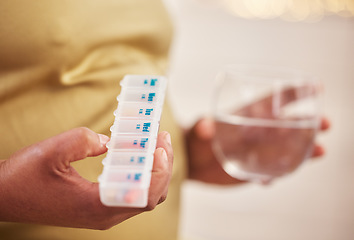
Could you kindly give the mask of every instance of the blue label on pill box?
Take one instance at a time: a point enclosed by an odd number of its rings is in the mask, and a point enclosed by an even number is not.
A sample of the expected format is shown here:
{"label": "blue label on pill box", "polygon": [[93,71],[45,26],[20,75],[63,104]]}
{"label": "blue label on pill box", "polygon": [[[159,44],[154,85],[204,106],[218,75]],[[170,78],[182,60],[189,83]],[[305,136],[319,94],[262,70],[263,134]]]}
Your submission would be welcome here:
{"label": "blue label on pill box", "polygon": [[156,86],[158,79],[156,78],[152,78],[150,79],[145,79],[144,82],[144,86]]}

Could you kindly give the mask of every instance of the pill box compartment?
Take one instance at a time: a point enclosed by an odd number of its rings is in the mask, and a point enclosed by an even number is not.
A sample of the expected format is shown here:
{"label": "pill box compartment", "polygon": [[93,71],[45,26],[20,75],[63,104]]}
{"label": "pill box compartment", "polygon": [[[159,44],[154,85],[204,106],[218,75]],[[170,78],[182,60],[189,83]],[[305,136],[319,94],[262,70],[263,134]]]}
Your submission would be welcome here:
{"label": "pill box compartment", "polygon": [[157,140],[155,136],[153,137],[149,135],[145,136],[146,135],[127,135],[121,134],[113,135],[113,133],[110,140],[107,144],[108,151],[138,151],[143,152],[154,151],[154,150],[156,146],[156,142]]}
{"label": "pill box compartment", "polygon": [[115,169],[117,168],[122,169],[132,168],[137,169],[145,169],[150,170],[152,169],[153,161],[153,153],[135,152],[114,151],[110,152],[109,152],[103,162],[104,167]]}
{"label": "pill box compartment", "polygon": [[112,184],[118,186],[128,186],[144,188],[148,187],[150,183],[151,171],[152,170],[146,169],[141,169],[137,168],[137,169],[132,168],[128,169],[122,169],[104,168],[104,169],[98,180],[99,180],[100,183],[107,183]]}
{"label": "pill box compartment", "polygon": [[99,188],[101,201],[108,206],[124,206],[145,207],[147,203],[148,192],[150,183],[151,175],[151,171],[145,170],[137,170],[131,169],[127,170],[117,169],[109,169],[105,168],[102,174],[99,178]]}
{"label": "pill box compartment", "polygon": [[145,75],[146,76],[136,75],[125,75],[124,79],[122,80],[120,84],[123,88],[126,87],[140,88],[143,87],[145,88],[162,89],[164,90],[166,86],[166,78],[161,76]]}
{"label": "pill box compartment", "polygon": [[100,183],[100,198],[103,204],[107,206],[133,207],[146,207],[148,199],[149,188],[131,187],[116,186],[111,184]]}
{"label": "pill box compartment", "polygon": [[119,102],[117,110],[114,113],[115,116],[130,118],[152,119],[156,116],[158,117],[161,115],[162,107],[163,106],[156,106],[148,103],[128,102]]}
{"label": "pill box compartment", "polygon": [[114,123],[111,127],[110,129],[113,135],[114,134],[143,134],[147,134],[156,135],[158,131],[159,127],[159,121],[157,120],[145,119],[135,119],[117,118]]}
{"label": "pill box compartment", "polygon": [[163,104],[161,102],[164,98],[160,96],[165,94],[163,93],[152,90],[146,89],[142,89],[130,88],[128,89],[123,89],[117,99],[120,102],[136,102],[154,104],[159,105]]}

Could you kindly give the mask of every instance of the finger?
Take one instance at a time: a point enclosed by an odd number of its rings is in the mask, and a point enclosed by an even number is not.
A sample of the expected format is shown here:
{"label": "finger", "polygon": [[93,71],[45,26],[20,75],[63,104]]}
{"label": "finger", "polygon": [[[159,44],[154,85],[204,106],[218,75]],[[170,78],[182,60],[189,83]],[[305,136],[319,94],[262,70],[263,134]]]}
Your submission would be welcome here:
{"label": "finger", "polygon": [[214,137],[215,133],[215,123],[213,119],[209,118],[203,118],[197,122],[194,128],[196,135],[202,140],[210,140]]}
{"label": "finger", "polygon": [[81,127],[79,128],[73,129],[48,139],[41,142],[34,146],[36,149],[40,149],[39,153],[40,153],[42,159],[52,159],[51,163],[52,162],[61,163],[67,166],[72,162],[86,158],[86,157],[95,156],[105,153],[107,150],[106,146],[105,146],[109,139],[106,135],[98,134],[87,128]]}
{"label": "finger", "polygon": [[150,210],[154,209],[156,205],[164,201],[167,197],[168,187],[172,174],[173,156],[173,152],[170,139],[170,135],[166,132],[163,132],[159,134],[157,142],[157,148],[154,154],[154,165],[153,165],[151,181],[149,193],[149,197],[147,209]]}
{"label": "finger", "polygon": [[331,124],[328,118],[324,117],[321,119],[321,124],[320,129],[323,130],[328,130],[330,128]]}
{"label": "finger", "polygon": [[158,148],[155,152],[154,157],[154,164],[152,172],[150,187],[149,192],[149,196],[147,209],[150,210],[154,209],[156,205],[160,202],[161,197],[166,198],[167,193],[167,189],[169,182],[169,180],[171,173],[170,174],[168,159],[166,151],[162,148]]}
{"label": "finger", "polygon": [[171,137],[169,133],[167,132],[162,132],[160,133],[159,133],[157,142],[156,144],[156,148],[163,148],[166,152],[170,169],[172,172],[173,160],[173,150],[171,141]]}
{"label": "finger", "polygon": [[325,150],[322,146],[318,145],[315,145],[314,148],[312,155],[312,157],[319,157],[324,155],[325,154]]}

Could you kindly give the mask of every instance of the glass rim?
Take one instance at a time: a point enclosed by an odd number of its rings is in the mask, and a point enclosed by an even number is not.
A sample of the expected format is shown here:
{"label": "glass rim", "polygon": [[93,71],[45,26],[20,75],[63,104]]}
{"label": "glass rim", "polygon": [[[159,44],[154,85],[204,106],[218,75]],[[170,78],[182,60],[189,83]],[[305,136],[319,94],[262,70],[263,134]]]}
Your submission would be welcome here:
{"label": "glass rim", "polygon": [[260,124],[266,127],[276,127],[299,128],[319,128],[320,124],[320,116],[318,115],[305,118],[301,119],[286,119],[288,118],[278,119],[265,118],[253,117],[243,116],[221,113],[216,113],[212,116],[214,120],[230,123],[237,124],[242,124],[248,126],[254,126]]}
{"label": "glass rim", "polygon": [[[224,115],[230,115],[218,110],[217,103],[221,93],[221,89],[222,89],[227,80],[225,75],[219,75],[226,71],[230,71],[240,73],[238,76],[243,76],[237,80],[230,80],[232,81],[249,82],[257,84],[258,83],[275,87],[274,89],[282,89],[282,87],[296,87],[294,88],[305,86],[314,88],[319,91],[315,94],[317,99],[318,109],[313,115],[309,116],[312,120],[317,118],[322,113],[323,105],[323,95],[322,97],[323,86],[322,81],[316,76],[305,71],[290,67],[260,64],[229,64],[224,66],[216,77],[215,82],[212,100],[212,104],[211,115],[214,117]],[[279,71],[283,71],[289,74],[293,78],[287,79],[281,79],[281,77],[268,78],[273,81],[266,81],[263,77],[259,76],[256,78],[244,78],[242,77],[253,72],[249,72],[255,69],[261,69],[266,71],[270,71],[276,75]],[[271,126],[274,122],[281,123],[287,125],[291,125],[298,121],[287,119],[277,119],[250,117],[257,121],[267,121]],[[249,116],[235,115],[233,113],[233,117],[228,120],[238,121],[238,118],[249,118]],[[305,120],[301,125],[306,125],[309,119]]]}
{"label": "glass rim", "polygon": [[241,77],[239,81],[263,82],[269,84],[289,83],[298,84],[310,83],[315,84],[320,84],[320,80],[318,76],[302,70],[293,67],[277,65],[259,64],[227,64],[220,69],[217,74],[216,79],[216,86],[220,85],[227,78],[223,77],[219,77],[222,75],[231,74],[237,77]]}

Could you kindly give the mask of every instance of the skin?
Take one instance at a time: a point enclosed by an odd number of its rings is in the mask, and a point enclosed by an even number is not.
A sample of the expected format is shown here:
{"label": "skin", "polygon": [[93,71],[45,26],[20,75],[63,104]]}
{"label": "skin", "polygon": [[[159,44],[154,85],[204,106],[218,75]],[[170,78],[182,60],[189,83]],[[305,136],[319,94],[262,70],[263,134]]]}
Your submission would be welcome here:
{"label": "skin", "polygon": [[[205,118],[200,120],[190,129],[185,132],[188,161],[188,176],[190,179],[202,181],[206,183],[225,185],[244,183],[244,181],[231,177],[223,170],[212,149],[212,141],[215,135],[215,122],[211,119]],[[273,105],[275,96],[271,95],[240,109],[236,109],[234,113],[240,116],[271,119],[275,118],[273,111]],[[300,92],[305,93],[300,97],[305,98],[316,93],[321,90],[321,87],[314,87],[311,92],[303,91],[302,87],[297,88],[290,88],[285,90],[280,93],[280,108],[294,101],[299,100],[297,93]],[[317,158],[324,155],[324,149],[321,145],[315,144],[312,157]],[[330,121],[326,118],[321,118],[320,129],[322,132],[330,128]],[[263,151],[264,155],[266,155],[268,151]],[[260,148],[258,152],[262,152]],[[269,181],[263,183],[268,184]]]}
{"label": "skin", "polygon": [[70,227],[97,229],[107,229],[131,217],[146,211],[152,210],[166,199],[169,181],[171,177],[173,160],[173,153],[170,136],[167,132],[163,132],[158,135],[156,150],[154,154],[155,159],[153,169],[148,204],[144,209],[133,208],[105,207],[100,201],[98,183],[94,183],[82,178],[69,163],[83,159],[87,157],[100,155],[107,151],[105,145],[110,139],[106,136],[98,134],[86,128],[76,128],[25,148],[15,153],[9,159],[0,161],[0,221],[32,223]]}
{"label": "skin", "polygon": [[[14,154],[8,159],[0,161],[0,221],[31,223],[80,228],[101,229],[107,229],[129,218],[144,212],[152,210],[166,199],[172,172],[173,158],[173,153],[170,136],[167,132],[163,132],[158,135],[155,157],[149,194],[148,206],[144,209],[136,208],[106,207],[100,202],[98,184],[89,181],[81,177],[69,163],[102,154],[107,151],[105,146],[109,139],[108,137],[94,132],[86,128],[76,128],[20,150]],[[221,167],[212,150],[212,140],[215,134],[215,126],[213,120],[205,118],[200,120],[189,130],[185,132],[186,145],[188,156],[188,178],[214,184],[226,185],[244,183],[244,182],[229,176]],[[251,112],[258,107],[257,104],[268,106],[271,99],[268,98],[241,111]],[[312,157],[321,157],[324,153],[324,147],[316,145]],[[327,130],[330,126],[328,119],[323,118],[321,122],[321,130]]]}
{"label": "skin", "polygon": [[[212,119],[205,118],[198,121],[190,130],[185,132],[185,136],[187,145],[187,153],[190,160],[188,163],[189,168],[188,176],[190,179],[202,181],[206,183],[225,185],[244,183],[243,181],[236,179],[228,175],[222,168],[212,150],[212,140],[215,134],[215,126]],[[323,156],[325,152],[323,146],[316,144],[313,153],[312,157],[317,158]],[[323,118],[320,127],[321,131],[324,131],[330,128],[330,123],[327,118]]]}

